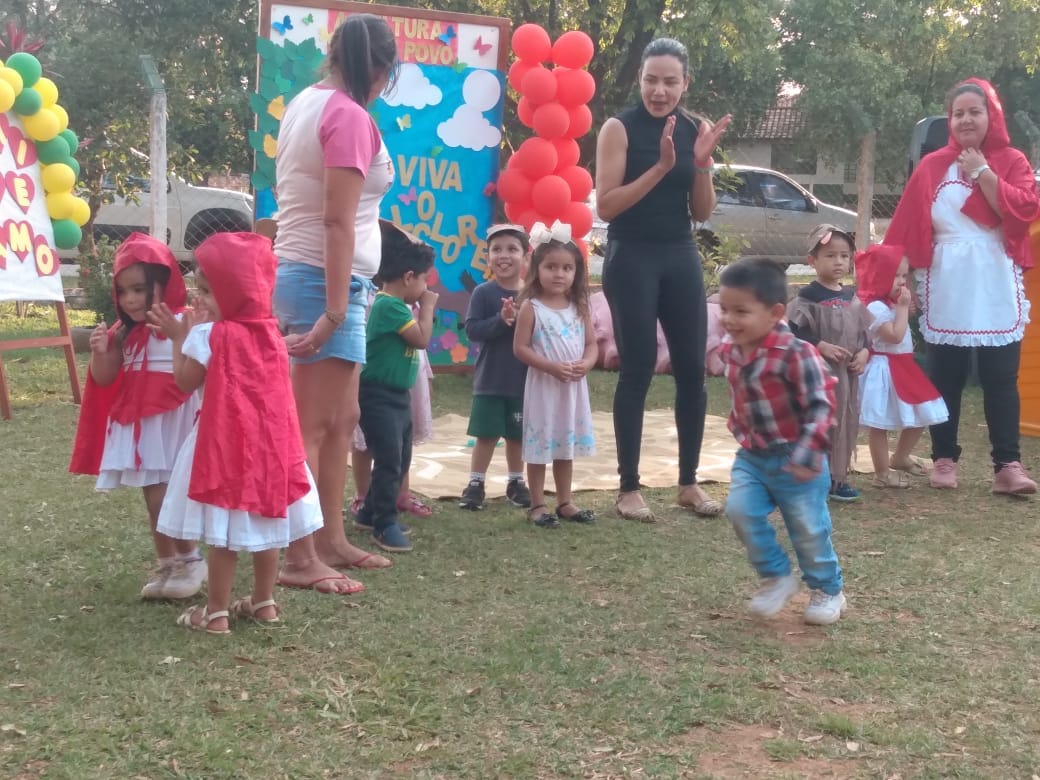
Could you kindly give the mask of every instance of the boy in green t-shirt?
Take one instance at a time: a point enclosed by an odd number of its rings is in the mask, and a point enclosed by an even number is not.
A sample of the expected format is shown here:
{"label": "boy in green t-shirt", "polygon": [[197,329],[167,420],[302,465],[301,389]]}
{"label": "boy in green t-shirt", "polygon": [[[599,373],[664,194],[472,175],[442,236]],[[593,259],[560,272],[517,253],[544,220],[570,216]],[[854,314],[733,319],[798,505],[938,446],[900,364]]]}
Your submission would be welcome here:
{"label": "boy in green t-shirt", "polygon": [[[359,391],[360,425],[373,461],[371,483],[363,506],[358,515],[358,524],[373,527],[373,537],[378,547],[390,552],[408,552],[412,545],[398,519],[396,504],[402,478],[410,467],[412,440],[410,391],[416,379],[418,366],[417,350],[426,348],[432,331],[432,323],[438,295],[427,288],[427,274],[434,262],[434,250],[388,222],[381,220],[382,256],[378,275],[383,285],[369,310],[366,331],[366,363],[361,373]],[[418,320],[413,316],[411,305],[419,302]]]}

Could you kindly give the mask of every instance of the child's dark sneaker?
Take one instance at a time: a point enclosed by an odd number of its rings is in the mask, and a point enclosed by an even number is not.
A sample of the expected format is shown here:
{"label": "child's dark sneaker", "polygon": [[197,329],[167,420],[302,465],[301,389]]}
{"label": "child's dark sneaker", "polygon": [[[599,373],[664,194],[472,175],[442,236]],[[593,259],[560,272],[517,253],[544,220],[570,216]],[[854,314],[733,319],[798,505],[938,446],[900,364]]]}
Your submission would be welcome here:
{"label": "child's dark sneaker", "polygon": [[377,546],[385,551],[392,552],[408,552],[412,551],[413,547],[412,543],[401,529],[399,523],[394,523],[377,533],[373,532],[373,538]]}
{"label": "child's dark sneaker", "polygon": [[548,511],[546,506],[540,505],[531,508],[528,513],[528,520],[536,526],[543,528],[555,529],[560,527],[560,523],[557,517]]}
{"label": "child's dark sneaker", "polygon": [[844,482],[833,482],[828,498],[842,502],[854,502],[860,500],[861,492]]}
{"label": "child's dark sneaker", "polygon": [[474,479],[468,483],[461,496],[459,502],[459,507],[468,510],[479,510],[483,508],[485,497],[485,489],[484,482],[480,480]]}
{"label": "child's dark sneaker", "polygon": [[[354,526],[359,530],[367,531],[371,532],[374,531],[374,525],[371,524],[370,518],[366,517],[361,513],[354,521]],[[401,521],[397,521],[397,525],[403,534],[407,536],[411,535],[413,531],[411,527]]]}
{"label": "child's dark sneaker", "polygon": [[[531,497],[530,492],[524,481],[518,478],[509,479],[506,490],[506,498],[515,506],[523,508],[529,508],[531,504]],[[483,498],[483,492],[481,497]]]}

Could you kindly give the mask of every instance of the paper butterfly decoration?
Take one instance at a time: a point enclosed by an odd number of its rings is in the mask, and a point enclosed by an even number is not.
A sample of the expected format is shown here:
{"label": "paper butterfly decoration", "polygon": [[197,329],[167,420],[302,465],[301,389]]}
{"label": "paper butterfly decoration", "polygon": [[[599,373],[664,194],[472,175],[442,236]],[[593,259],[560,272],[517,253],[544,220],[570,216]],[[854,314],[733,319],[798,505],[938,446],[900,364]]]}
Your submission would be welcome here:
{"label": "paper butterfly decoration", "polygon": [[398,199],[405,205],[410,205],[417,200],[417,191],[415,186],[413,186],[406,192],[398,195]]}
{"label": "paper butterfly decoration", "polygon": [[304,25],[309,25],[313,23],[314,19],[314,15],[310,13],[303,17],[302,21]]}
{"label": "paper butterfly decoration", "polygon": [[473,47],[481,57],[485,55],[492,49],[492,44],[483,42],[482,36],[479,35]]}
{"label": "paper butterfly decoration", "polygon": [[446,31],[437,38],[446,46],[450,46],[452,39],[456,37],[456,33],[454,28],[452,25],[448,25]]}
{"label": "paper butterfly decoration", "polygon": [[397,118],[396,122],[401,132],[407,128],[411,128],[411,118],[410,114],[406,114],[402,116]]}
{"label": "paper butterfly decoration", "polygon": [[467,63],[460,60],[456,60],[456,62],[452,66],[456,73],[461,73],[468,67]]}
{"label": "paper butterfly decoration", "polygon": [[430,153],[431,157],[438,157],[443,151],[445,147],[438,145],[432,147]]}
{"label": "paper butterfly decoration", "polygon": [[283,20],[280,22],[276,21],[272,22],[272,28],[279,33],[284,36],[288,31],[293,29],[293,25],[289,15],[284,15]]}
{"label": "paper butterfly decoration", "polygon": [[496,189],[496,183],[492,182],[486,185],[483,190],[484,197],[491,197],[495,193]]}

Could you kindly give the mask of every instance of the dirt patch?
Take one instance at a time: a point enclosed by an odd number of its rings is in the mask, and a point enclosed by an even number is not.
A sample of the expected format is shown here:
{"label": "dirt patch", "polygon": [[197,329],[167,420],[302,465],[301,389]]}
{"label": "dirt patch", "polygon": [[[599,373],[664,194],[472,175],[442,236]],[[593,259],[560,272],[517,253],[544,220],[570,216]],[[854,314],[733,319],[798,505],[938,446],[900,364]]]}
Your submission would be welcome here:
{"label": "dirt patch", "polygon": [[698,752],[698,772],[714,778],[766,778],[795,776],[803,778],[833,778],[846,777],[850,774],[848,768],[836,761],[806,757],[793,757],[788,760],[778,760],[771,757],[766,749],[767,742],[785,737],[779,730],[759,725],[733,725],[720,729],[699,728],[687,734],[687,743]]}

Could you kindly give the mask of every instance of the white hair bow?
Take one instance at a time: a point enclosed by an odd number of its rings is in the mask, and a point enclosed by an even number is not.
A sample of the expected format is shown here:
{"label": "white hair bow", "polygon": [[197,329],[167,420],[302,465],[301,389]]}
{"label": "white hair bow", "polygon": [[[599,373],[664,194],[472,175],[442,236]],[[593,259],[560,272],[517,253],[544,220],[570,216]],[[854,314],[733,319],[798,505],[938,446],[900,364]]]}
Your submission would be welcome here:
{"label": "white hair bow", "polygon": [[562,223],[558,218],[549,229],[543,222],[536,222],[532,227],[530,233],[530,241],[532,248],[536,248],[541,245],[553,240],[566,244],[572,242],[572,230],[570,224]]}

